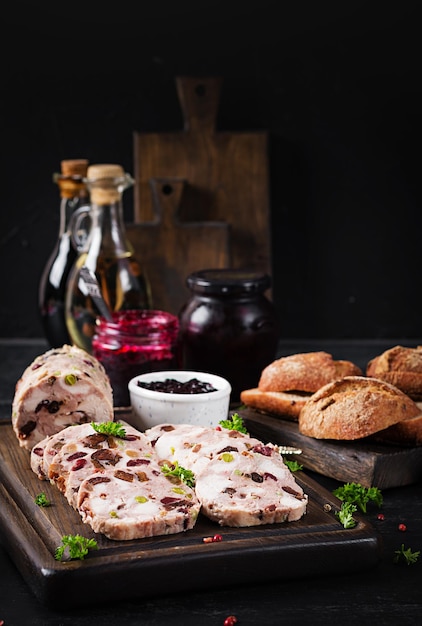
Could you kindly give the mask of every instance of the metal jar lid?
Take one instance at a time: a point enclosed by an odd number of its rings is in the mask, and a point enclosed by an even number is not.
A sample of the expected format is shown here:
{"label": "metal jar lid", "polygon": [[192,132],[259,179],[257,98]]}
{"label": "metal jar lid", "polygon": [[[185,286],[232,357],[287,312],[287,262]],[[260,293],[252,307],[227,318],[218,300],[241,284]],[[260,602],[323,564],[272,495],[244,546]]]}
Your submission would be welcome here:
{"label": "metal jar lid", "polygon": [[245,270],[229,269],[207,269],[190,274],[186,280],[187,285],[193,292],[201,294],[225,294],[229,295],[245,293],[251,294],[256,293],[261,293],[268,289],[271,285],[271,279],[269,275],[265,273]]}

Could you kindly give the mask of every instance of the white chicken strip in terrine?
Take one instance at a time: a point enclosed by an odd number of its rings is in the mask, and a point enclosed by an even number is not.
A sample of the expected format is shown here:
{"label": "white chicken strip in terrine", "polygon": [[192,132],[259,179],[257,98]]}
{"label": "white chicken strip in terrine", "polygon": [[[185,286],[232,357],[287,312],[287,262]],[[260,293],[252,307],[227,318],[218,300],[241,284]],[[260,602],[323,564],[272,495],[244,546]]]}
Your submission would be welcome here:
{"label": "white chicken strip in terrine", "polygon": [[[84,425],[70,427],[64,431],[69,433],[68,440],[52,458],[47,471],[48,477],[65,496],[71,506],[76,509],[79,488],[84,479],[94,473],[100,474],[110,469],[128,470],[143,470],[155,455],[150,442],[145,435],[126,423],[118,422],[124,429],[124,435],[118,436],[96,432],[92,425]],[[89,432],[84,429],[89,426]]]}
{"label": "white chicken strip in terrine", "polygon": [[12,424],[20,446],[29,450],[46,437],[56,433],[70,425],[91,422],[101,422],[113,420],[113,400],[111,384],[103,366],[97,359],[75,346],[64,345],[60,348],[50,350],[36,358],[25,370],[16,385],[12,408]]}
{"label": "white chicken strip in terrine", "polygon": [[139,468],[109,470],[104,473],[95,473],[84,480],[79,488],[77,506],[83,521],[91,526],[94,531],[114,540],[129,540],[161,535],[173,534],[193,529],[200,510],[200,504],[194,490],[179,480],[174,481],[164,475],[158,462],[151,459],[150,463]]}
{"label": "white chicken strip in terrine", "polygon": [[228,449],[215,456],[196,477],[195,491],[201,504],[202,513],[222,526],[241,527],[296,521],[305,514],[308,499],[277,452],[266,445],[261,448],[254,448],[248,452],[238,452]]}

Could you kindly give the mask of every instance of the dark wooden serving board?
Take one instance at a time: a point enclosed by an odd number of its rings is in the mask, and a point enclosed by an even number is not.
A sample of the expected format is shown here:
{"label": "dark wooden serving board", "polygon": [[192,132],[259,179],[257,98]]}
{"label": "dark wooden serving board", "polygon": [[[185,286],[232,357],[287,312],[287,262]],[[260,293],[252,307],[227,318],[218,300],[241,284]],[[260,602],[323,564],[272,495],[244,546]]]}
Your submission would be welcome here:
{"label": "dark wooden serving board", "polygon": [[416,483],[422,479],[422,447],[406,447],[378,444],[370,440],[354,441],[319,440],[303,435],[298,431],[298,423],[243,407],[237,411],[242,417],[250,433],[262,440],[299,448],[303,451],[297,458],[304,467],[325,476],[344,482],[358,482],[366,487],[376,486],[381,489],[396,487]]}
{"label": "dark wooden serving board", "polygon": [[[307,514],[297,522],[246,528],[221,528],[201,515],[194,529],[185,533],[125,542],[112,541],[93,532],[70,506],[56,487],[45,481],[40,481],[30,468],[28,451],[21,449],[9,422],[2,422],[0,428],[0,530],[4,543],[21,574],[40,601],[52,607],[65,608],[199,589],[206,589],[327,574],[357,571],[375,566],[380,559],[381,547],[380,537],[364,517],[357,515],[357,527],[345,530],[333,514],[340,504],[332,494],[301,471],[296,475],[309,497]],[[55,550],[61,543],[61,537],[69,533],[97,538],[99,550],[90,552],[83,561],[60,562],[54,559]],[[36,505],[34,499],[43,490],[53,504],[45,509]],[[223,538],[220,542],[204,543],[202,539],[220,533]],[[333,507],[331,511],[324,510],[325,503]]]}

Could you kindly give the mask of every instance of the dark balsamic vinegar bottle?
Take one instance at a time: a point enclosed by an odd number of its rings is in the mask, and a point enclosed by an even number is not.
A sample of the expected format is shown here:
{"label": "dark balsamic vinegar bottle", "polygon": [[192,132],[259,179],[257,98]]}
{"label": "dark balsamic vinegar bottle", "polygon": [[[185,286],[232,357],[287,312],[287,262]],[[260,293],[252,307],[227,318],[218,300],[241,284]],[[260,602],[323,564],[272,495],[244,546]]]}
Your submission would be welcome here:
{"label": "dark balsamic vinegar bottle", "polygon": [[78,255],[71,233],[71,220],[76,210],[89,203],[89,196],[87,187],[84,181],[87,172],[88,160],[83,159],[61,160],[61,173],[54,175],[53,179],[58,185],[60,192],[60,220],[58,238],[45,266],[41,278],[39,286],[39,307],[44,332],[49,344],[53,348],[72,343],[67,328],[65,316],[65,307],[66,285],[70,271]]}

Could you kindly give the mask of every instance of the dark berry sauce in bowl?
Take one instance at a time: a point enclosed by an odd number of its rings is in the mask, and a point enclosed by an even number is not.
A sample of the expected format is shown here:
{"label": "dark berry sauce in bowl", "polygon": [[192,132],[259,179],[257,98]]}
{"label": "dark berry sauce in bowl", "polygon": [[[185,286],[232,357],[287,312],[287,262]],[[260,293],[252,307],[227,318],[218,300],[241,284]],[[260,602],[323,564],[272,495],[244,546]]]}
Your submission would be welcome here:
{"label": "dark berry sauce in bowl", "polygon": [[199,426],[218,426],[220,421],[227,418],[230,403],[231,385],[227,380],[217,375],[202,371],[190,370],[169,370],[165,371],[153,371],[135,376],[129,383],[128,387],[130,395],[132,410],[131,414],[132,424],[142,431],[157,425],[168,424],[189,424]]}
{"label": "dark berry sauce in bowl", "polygon": [[162,381],[156,381],[146,382],[138,381],[138,386],[142,387],[142,388],[166,393],[181,394],[194,394],[209,393],[217,390],[211,383],[202,381],[192,377],[189,381],[182,382],[173,378],[168,378]]}

